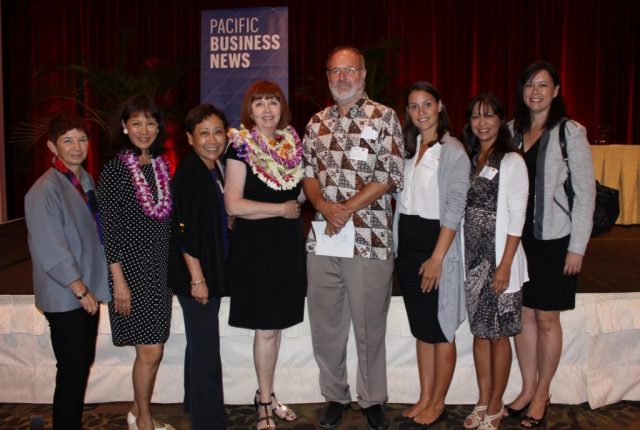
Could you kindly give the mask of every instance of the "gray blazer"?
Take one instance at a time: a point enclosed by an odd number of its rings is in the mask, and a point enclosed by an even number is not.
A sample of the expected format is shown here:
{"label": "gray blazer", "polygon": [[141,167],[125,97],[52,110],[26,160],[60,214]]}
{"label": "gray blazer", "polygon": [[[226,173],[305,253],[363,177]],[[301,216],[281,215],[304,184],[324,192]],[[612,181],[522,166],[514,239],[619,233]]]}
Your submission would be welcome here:
{"label": "gray blazer", "polygon": [[460,225],[463,218],[466,206],[467,193],[469,186],[470,161],[462,144],[458,140],[447,133],[444,137],[437,174],[439,191],[440,225],[458,231],[444,259],[439,284],[438,319],[443,333],[450,342],[454,340],[456,330],[466,317],[464,286],[464,268],[462,263]]}
{"label": "gray blazer", "polygon": [[[570,234],[569,251],[584,256],[591,233],[595,203],[595,177],[590,147],[586,137],[586,129],[577,122],[571,120],[566,122],[565,134],[566,138],[568,160],[571,171],[572,183],[575,193],[574,203],[570,216],[568,201],[564,188],[568,170],[562,156],[559,141],[559,124],[542,134],[536,164],[534,222],[534,236],[540,240],[558,239]],[[522,136],[518,134],[515,138],[515,144],[522,148]],[[509,125],[513,134],[513,120]]]}
{"label": "gray blazer", "polygon": [[[49,168],[34,184],[25,196],[25,217],[28,230],[28,242],[32,260],[33,272],[33,282],[36,306],[44,312],[64,312],[82,307],[69,286],[74,281],[80,278],[99,301],[109,301],[110,297],[107,280],[107,265],[94,220],[90,211],[78,192],[65,176],[53,168]],[[81,173],[81,182],[84,190],[96,188],[90,175],[82,168]]]}

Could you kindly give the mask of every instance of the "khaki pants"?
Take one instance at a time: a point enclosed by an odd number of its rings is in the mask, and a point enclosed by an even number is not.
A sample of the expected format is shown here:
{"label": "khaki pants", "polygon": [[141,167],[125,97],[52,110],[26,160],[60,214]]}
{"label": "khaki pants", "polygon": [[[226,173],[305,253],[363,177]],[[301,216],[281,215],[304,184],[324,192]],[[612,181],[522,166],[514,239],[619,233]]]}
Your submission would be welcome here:
{"label": "khaki pants", "polygon": [[387,401],[385,332],[392,285],[393,260],[374,260],[360,257],[348,258],[317,256],[310,252],[307,257],[308,290],[307,297],[313,348],[316,361],[319,367],[321,391],[326,400],[346,403],[351,401],[346,368],[346,348],[350,327],[353,322],[356,344],[358,363],[356,391],[358,396],[358,404],[364,408]]}

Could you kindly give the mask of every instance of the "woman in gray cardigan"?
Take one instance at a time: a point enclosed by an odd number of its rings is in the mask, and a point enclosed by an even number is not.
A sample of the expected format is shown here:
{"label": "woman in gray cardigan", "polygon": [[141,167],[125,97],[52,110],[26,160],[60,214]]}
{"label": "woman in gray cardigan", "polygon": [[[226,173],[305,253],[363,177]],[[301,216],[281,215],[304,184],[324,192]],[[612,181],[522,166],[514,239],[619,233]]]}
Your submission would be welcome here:
{"label": "woman in gray cardigan", "polygon": [[100,301],[109,301],[106,261],[100,239],[101,230],[93,179],[82,167],[82,162],[86,159],[89,145],[86,122],[74,115],[58,114],[49,124],[47,146],[53,154],[53,165],[34,184],[25,196],[25,216],[28,229],[28,243],[32,259],[35,305],[43,312],[49,323],[52,345],[56,359],[57,373],[53,404],[53,429],[78,430],[82,429],[82,413],[89,372],[95,356]]}
{"label": "woman in gray cardigan", "polygon": [[[583,126],[574,121],[563,121],[566,115],[557,72],[551,64],[539,60],[525,69],[518,83],[515,118],[513,126],[515,143],[523,149],[529,175],[529,199],[522,241],[527,256],[530,280],[523,287],[522,331],[514,340],[523,382],[520,394],[507,408],[508,415],[519,416],[527,409],[520,426],[531,428],[541,426],[550,400],[550,384],[560,360],[562,345],[562,329],[560,323],[560,311],[574,308],[577,278],[591,232],[595,197],[595,181],[590,149]],[[568,172],[559,144],[560,125],[564,125],[569,164],[575,196],[572,207],[568,202],[564,187]]]}
{"label": "woman in gray cardigan", "polygon": [[421,391],[419,401],[401,413],[402,429],[423,428],[446,418],[445,399],[452,377],[456,361],[455,331],[465,317],[465,309],[459,228],[464,213],[469,179],[470,161],[461,143],[449,134],[450,123],[439,93],[430,83],[420,81],[410,87],[406,102],[407,111],[404,128],[407,155],[404,168],[405,187],[397,197],[394,231],[397,254],[396,267],[412,334],[416,337],[416,347]]}

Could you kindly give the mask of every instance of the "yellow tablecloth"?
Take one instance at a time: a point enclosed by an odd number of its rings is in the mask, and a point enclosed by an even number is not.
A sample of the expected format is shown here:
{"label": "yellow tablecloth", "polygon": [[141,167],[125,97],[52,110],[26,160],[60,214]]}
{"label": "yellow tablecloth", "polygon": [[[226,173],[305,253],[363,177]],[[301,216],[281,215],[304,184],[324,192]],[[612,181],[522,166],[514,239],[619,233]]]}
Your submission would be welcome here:
{"label": "yellow tablecloth", "polygon": [[614,145],[591,146],[596,179],[602,184],[618,189],[620,193],[620,216],[615,223],[624,225],[635,224],[640,224],[640,145],[630,145],[616,144]]}

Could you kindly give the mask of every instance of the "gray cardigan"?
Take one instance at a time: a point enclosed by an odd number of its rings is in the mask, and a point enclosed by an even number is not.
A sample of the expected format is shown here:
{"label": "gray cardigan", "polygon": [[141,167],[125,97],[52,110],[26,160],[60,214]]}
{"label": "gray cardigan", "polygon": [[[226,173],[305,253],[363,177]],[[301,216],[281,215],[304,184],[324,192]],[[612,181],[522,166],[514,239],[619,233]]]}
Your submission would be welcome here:
{"label": "gray cardigan", "polygon": [[[442,146],[437,174],[439,194],[439,218],[440,224],[457,232],[453,241],[443,261],[441,275],[439,283],[438,318],[443,333],[450,342],[454,340],[456,330],[466,317],[466,313],[464,289],[464,273],[460,227],[465,212],[467,193],[469,186],[470,162],[462,144],[455,138],[446,133],[442,140]],[[399,212],[397,209],[394,218],[394,245],[397,251],[397,232],[399,220]]]}
{"label": "gray cardigan", "polygon": [[[68,286],[74,281],[81,278],[85,284],[96,297],[98,301],[108,301],[110,297],[107,280],[107,265],[94,220],[90,211],[76,189],[64,175],[51,167],[34,184],[25,196],[25,217],[28,230],[28,243],[32,259],[35,305],[44,312],[64,312],[80,308],[80,303]],[[81,173],[81,184],[85,190],[96,188],[90,175],[82,168]]]}
{"label": "gray cardigan", "polygon": [[467,194],[469,186],[470,162],[463,145],[456,139],[447,133],[444,137],[437,174],[439,191],[440,225],[458,231],[444,259],[439,285],[438,318],[443,333],[450,342],[454,340],[456,330],[466,317],[466,313],[464,289],[464,268],[462,264],[460,225],[465,213]]}
{"label": "gray cardigan", "polygon": [[[559,124],[549,131],[545,131],[541,137],[536,164],[534,222],[534,236],[541,240],[556,239],[571,235],[568,250],[577,254],[584,255],[591,233],[595,203],[595,177],[590,147],[586,137],[586,129],[580,124],[571,120],[566,122],[565,132],[569,165],[571,170],[572,182],[575,196],[572,210],[570,216],[568,201],[563,185],[567,177],[567,167],[563,159],[559,142]],[[517,147],[522,147],[522,136],[516,134],[515,139]],[[513,121],[509,125],[513,131]]]}

